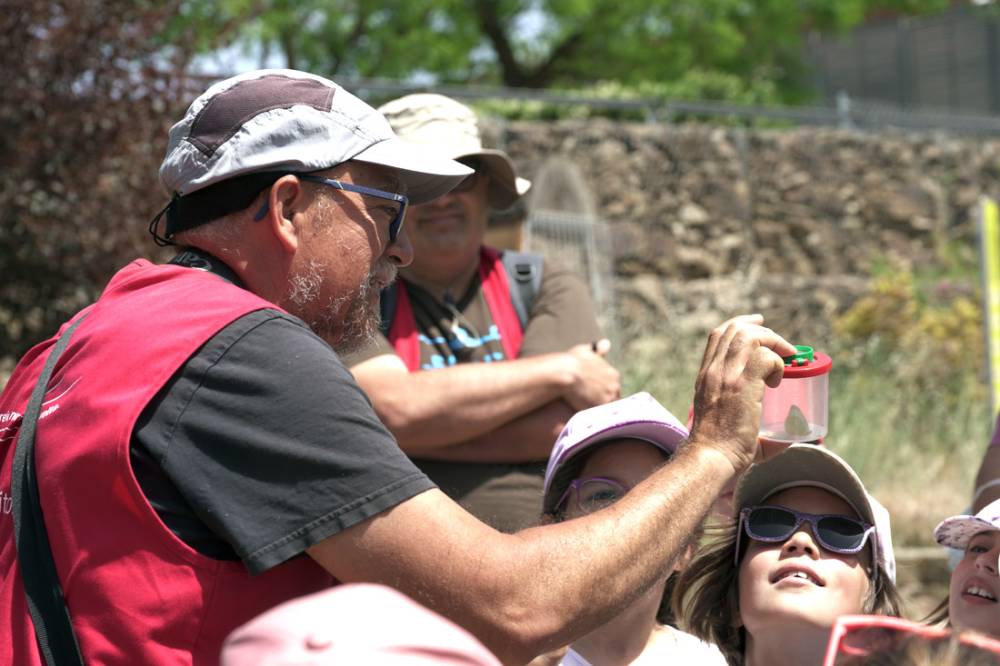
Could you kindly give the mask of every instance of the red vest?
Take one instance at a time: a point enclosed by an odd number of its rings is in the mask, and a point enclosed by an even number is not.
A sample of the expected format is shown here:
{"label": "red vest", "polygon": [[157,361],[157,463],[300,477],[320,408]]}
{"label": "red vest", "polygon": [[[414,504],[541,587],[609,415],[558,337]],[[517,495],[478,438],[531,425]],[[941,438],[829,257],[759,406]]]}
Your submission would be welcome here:
{"label": "red vest", "polygon": [[[523,338],[520,321],[511,300],[508,278],[499,251],[484,245],[481,249],[479,276],[482,291],[489,311],[500,333],[500,341],[507,359],[517,359]],[[387,338],[411,373],[420,370],[420,351],[417,326],[404,282],[398,282],[396,310]]]}
{"label": "red vest", "polygon": [[[332,578],[308,557],[297,558],[252,578],[240,562],[221,562],[201,555],[170,533],[145,498],[132,473],[129,452],[131,434],[138,415],[183,363],[210,337],[243,314],[276,306],[207,272],[176,266],[156,266],[139,259],[116,274],[76,332],[56,368],[46,396],[36,434],[36,467],[42,507],[58,573],[85,661],[89,664],[217,664],[222,640],[232,629],[274,605],[332,584]],[[9,498],[13,445],[28,398],[55,338],[33,347],[18,364],[0,400],[0,664],[41,664],[16,558]]]}

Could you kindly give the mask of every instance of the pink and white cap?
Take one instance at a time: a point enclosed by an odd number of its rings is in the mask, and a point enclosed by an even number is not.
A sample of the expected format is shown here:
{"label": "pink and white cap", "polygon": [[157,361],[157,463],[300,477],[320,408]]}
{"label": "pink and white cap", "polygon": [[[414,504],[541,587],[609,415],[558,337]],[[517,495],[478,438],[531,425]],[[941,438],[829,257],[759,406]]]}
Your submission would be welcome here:
{"label": "pink and white cap", "polygon": [[964,550],[973,536],[986,531],[1000,531],[1000,500],[996,500],[986,506],[975,515],[957,515],[946,518],[938,524],[934,531],[934,536],[937,542],[942,545]]}
{"label": "pink and white cap", "polygon": [[373,584],[343,585],[282,604],[233,631],[222,646],[220,666],[322,666],[336,664],[369,664],[411,666],[500,666],[500,661],[470,633],[393,589]]}
{"label": "pink and white cap", "polygon": [[547,513],[553,512],[565,483],[556,483],[560,471],[564,469],[569,461],[596,444],[612,439],[627,438],[639,439],[651,443],[671,456],[689,435],[687,428],[670,412],[645,391],[634,395],[578,412],[569,420],[557,439],[550,456],[545,475],[543,509]]}

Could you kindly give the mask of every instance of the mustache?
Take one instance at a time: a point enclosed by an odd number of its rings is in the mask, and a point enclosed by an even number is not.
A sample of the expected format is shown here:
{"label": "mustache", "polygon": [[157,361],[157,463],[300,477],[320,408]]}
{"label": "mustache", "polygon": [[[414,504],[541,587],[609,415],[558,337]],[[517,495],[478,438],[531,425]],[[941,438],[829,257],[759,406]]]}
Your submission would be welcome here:
{"label": "mustache", "polygon": [[396,263],[387,259],[380,259],[369,274],[368,285],[373,288],[379,289],[383,289],[395,282],[398,274],[398,267]]}

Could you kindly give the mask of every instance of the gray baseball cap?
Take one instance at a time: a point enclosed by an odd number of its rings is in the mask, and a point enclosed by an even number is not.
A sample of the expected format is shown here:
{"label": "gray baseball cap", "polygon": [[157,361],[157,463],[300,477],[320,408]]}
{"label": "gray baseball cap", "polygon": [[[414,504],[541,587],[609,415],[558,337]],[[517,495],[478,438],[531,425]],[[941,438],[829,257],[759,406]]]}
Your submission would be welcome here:
{"label": "gray baseball cap", "polygon": [[229,179],[261,172],[306,172],[326,169],[351,160],[394,168],[406,188],[406,196],[415,203],[427,202],[447,192],[473,172],[463,164],[421,150],[399,139],[379,112],[332,81],[316,75],[290,69],[265,69],[242,74],[214,84],[191,104],[182,120],[171,127],[166,154],[158,175],[168,194],[183,197]]}

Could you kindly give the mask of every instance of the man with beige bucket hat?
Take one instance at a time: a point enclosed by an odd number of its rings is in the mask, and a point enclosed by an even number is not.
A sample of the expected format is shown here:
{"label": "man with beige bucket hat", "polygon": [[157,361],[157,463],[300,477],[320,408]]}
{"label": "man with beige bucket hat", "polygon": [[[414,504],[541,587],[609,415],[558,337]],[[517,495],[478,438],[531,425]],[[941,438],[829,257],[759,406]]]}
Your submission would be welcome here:
{"label": "man with beige bucket hat", "polygon": [[[440,94],[412,94],[390,102],[380,108],[399,137],[431,153],[454,159],[476,170],[447,196],[409,209],[407,225],[415,256],[412,266],[402,269],[396,285],[383,296],[383,337],[345,360],[403,449],[438,486],[476,516],[502,531],[515,531],[537,522],[545,461],[560,429],[575,411],[614,400],[619,394],[619,375],[603,358],[609,346],[601,337],[587,289],[573,273],[541,261],[541,256],[500,252],[484,243],[489,211],[509,209],[529,190],[530,181],[517,177],[513,163],[504,152],[483,147],[478,121],[472,109]],[[533,280],[538,294],[520,295]]]}

